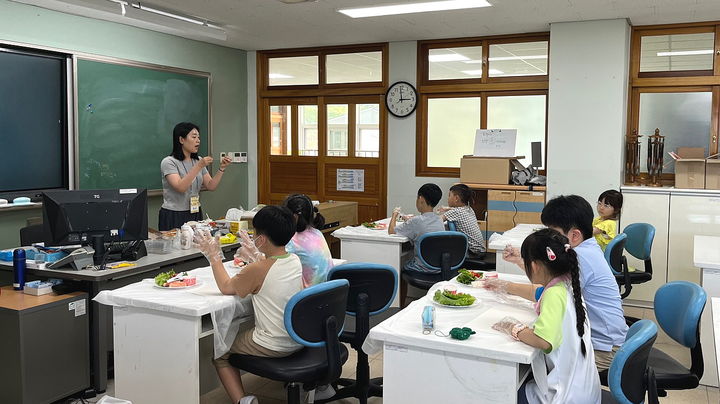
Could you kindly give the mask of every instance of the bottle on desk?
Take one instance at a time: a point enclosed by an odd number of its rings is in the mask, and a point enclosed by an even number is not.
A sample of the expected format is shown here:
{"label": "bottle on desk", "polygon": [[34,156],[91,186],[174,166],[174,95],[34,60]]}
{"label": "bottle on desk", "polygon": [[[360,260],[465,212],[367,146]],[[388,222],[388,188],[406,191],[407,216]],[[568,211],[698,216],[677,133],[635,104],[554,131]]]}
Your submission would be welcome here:
{"label": "bottle on desk", "polygon": [[15,249],[13,253],[13,286],[14,290],[23,290],[25,283],[26,257],[26,253],[24,249]]}
{"label": "bottle on desk", "polygon": [[191,248],[193,244],[193,239],[194,233],[192,227],[189,225],[185,224],[181,226],[181,248],[185,250]]}

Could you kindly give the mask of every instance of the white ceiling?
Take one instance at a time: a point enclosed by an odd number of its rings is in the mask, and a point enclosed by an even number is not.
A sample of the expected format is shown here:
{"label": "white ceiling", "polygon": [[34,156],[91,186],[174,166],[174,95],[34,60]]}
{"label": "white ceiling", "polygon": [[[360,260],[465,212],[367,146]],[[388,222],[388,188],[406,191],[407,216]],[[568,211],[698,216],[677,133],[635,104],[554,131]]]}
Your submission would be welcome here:
{"label": "white ceiling", "polygon": [[[361,6],[410,2],[399,0],[319,0],[307,3],[285,4],[277,0],[152,0],[142,2],[210,20],[226,28],[228,36],[226,41],[210,39],[206,42],[248,50],[289,48],[379,42],[431,39],[547,31],[551,22],[560,22],[604,19],[627,18],[635,25],[690,22],[720,20],[720,0],[489,0],[493,7],[485,8],[355,19],[339,14],[336,9]],[[103,0],[93,0],[97,3],[107,3]],[[122,19],[118,13],[118,23]]]}

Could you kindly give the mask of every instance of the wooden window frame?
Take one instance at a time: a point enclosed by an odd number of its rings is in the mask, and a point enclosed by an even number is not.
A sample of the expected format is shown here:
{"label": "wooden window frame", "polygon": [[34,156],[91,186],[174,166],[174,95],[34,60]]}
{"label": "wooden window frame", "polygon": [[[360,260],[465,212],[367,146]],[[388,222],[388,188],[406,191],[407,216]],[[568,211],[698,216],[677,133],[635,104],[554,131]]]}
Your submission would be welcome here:
{"label": "wooden window frame", "polygon": [[[416,176],[429,177],[443,177],[458,178],[461,170],[456,167],[431,167],[427,166],[428,140],[428,98],[448,98],[481,97],[480,123],[482,128],[487,128],[487,97],[500,96],[546,95],[545,147],[547,151],[547,99],[550,75],[493,77],[488,77],[490,45],[509,43],[518,43],[548,41],[548,55],[550,51],[549,33],[531,33],[514,35],[422,41],[418,41],[417,62],[417,78],[419,98],[416,119]],[[430,49],[461,47],[482,46],[483,61],[482,66],[483,73],[481,78],[429,80],[429,66],[428,55]],[[550,68],[550,62],[548,58],[548,73]]]}
{"label": "wooden window frame", "polygon": [[[641,26],[633,27],[631,37],[628,103],[627,135],[637,131],[639,126],[639,109],[640,93],[712,92],[711,122],[708,137],[708,150],[709,156],[718,153],[718,136],[720,132],[720,21],[683,24],[676,24]],[[641,38],[647,36],[701,33],[715,32],[713,70],[676,71],[660,72],[640,72]],[[664,185],[672,186],[674,182],[674,173],[663,173],[661,180]],[[640,184],[647,183],[647,173],[643,171],[640,175]]]}

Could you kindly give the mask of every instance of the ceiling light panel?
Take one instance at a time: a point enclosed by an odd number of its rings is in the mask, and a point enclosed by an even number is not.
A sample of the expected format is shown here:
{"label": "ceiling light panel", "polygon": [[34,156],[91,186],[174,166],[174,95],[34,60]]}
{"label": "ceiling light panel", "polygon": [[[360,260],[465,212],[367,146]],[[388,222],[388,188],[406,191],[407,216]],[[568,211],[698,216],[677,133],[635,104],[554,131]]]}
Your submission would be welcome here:
{"label": "ceiling light panel", "polygon": [[421,2],[389,5],[368,7],[341,9],[337,11],[353,18],[360,18],[404,14],[428,12],[454,10],[487,7],[492,5],[485,0],[445,0],[441,1]]}

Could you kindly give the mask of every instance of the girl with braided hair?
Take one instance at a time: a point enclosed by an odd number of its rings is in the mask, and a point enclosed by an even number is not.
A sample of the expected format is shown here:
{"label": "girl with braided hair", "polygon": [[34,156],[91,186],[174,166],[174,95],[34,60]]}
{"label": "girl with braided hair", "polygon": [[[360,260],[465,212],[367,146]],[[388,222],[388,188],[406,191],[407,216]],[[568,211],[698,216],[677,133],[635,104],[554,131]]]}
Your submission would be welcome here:
{"label": "girl with braided hair", "polygon": [[544,369],[533,368],[534,373],[547,372],[547,383],[537,383],[533,380],[526,382],[519,391],[518,403],[600,403],[601,392],[598,374],[595,365],[589,325],[581,294],[579,268],[577,256],[565,236],[552,229],[543,229],[528,236],[522,244],[521,251],[526,273],[531,282],[542,286],[537,292],[538,299],[535,308],[539,316],[531,329],[514,318],[506,317],[494,325],[493,329],[503,332],[524,343],[542,350],[544,354]]}
{"label": "girl with braided hair", "polygon": [[325,238],[321,231],[325,223],[325,219],[318,211],[308,196],[303,194],[292,194],[287,197],[283,203],[293,214],[297,231],[285,248],[288,252],[296,254],[300,259],[302,266],[303,285],[306,287],[325,282],[329,271],[333,266],[332,256]]}

